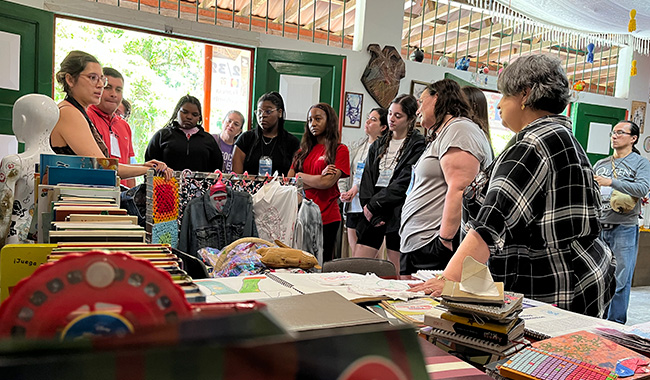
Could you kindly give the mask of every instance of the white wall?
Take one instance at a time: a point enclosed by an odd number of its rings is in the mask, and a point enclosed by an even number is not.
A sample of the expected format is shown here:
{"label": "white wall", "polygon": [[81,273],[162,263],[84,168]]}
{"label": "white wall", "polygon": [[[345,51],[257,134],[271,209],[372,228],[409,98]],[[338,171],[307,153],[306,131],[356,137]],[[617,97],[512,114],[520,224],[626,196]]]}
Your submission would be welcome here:
{"label": "white wall", "polygon": [[[223,42],[252,47],[261,47],[294,50],[347,56],[347,63],[345,91],[364,93],[363,113],[377,106],[363,86],[360,79],[370,57],[365,49],[369,43],[377,43],[381,46],[392,45],[399,49],[403,19],[403,2],[392,0],[357,0],[358,10],[365,10],[363,24],[357,27],[363,31],[361,40],[356,39],[354,45],[358,50],[345,49],[254,32],[244,31],[185,20],[181,20],[83,0],[9,0],[17,3],[54,12],[60,14],[159,32],[171,31],[168,35],[178,37],[193,37],[215,42]],[[632,100],[648,101],[650,85],[650,58],[636,54],[638,74],[630,82],[629,98],[623,99],[588,93],[579,94],[578,101],[625,108],[629,110]],[[399,93],[406,93],[410,91],[411,80],[432,81],[444,78],[444,73],[449,72],[466,80],[471,80],[471,73],[424,63],[406,61],[406,77],[401,80]],[[343,142],[353,141],[363,136],[363,129],[343,128]],[[650,125],[641,137],[639,149],[645,154],[642,148],[643,139],[650,134]],[[489,76],[489,85],[490,89],[496,89],[496,77]]]}

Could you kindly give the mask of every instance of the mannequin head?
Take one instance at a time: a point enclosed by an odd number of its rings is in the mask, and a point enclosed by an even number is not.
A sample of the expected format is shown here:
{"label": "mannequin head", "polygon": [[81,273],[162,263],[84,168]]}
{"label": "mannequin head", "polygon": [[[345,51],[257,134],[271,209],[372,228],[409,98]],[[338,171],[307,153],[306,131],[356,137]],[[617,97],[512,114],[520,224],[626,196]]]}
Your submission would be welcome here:
{"label": "mannequin head", "polygon": [[18,141],[25,143],[26,150],[44,144],[49,147],[49,138],[52,130],[58,121],[59,117],[59,110],[55,101],[47,96],[39,94],[29,94],[21,97],[14,103],[13,112],[13,121],[12,126],[14,134]]}

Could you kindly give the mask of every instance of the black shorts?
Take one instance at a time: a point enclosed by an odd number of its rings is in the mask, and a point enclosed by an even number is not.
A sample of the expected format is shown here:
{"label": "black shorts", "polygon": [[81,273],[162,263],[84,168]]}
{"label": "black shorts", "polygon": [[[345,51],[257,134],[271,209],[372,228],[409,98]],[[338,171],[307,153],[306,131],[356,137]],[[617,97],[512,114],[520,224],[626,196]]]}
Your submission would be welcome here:
{"label": "black shorts", "polygon": [[363,215],[359,220],[357,226],[357,238],[358,236],[357,244],[362,244],[377,249],[381,248],[384,238],[386,238],[386,247],[387,249],[399,252],[400,248],[400,237],[398,231],[386,233],[386,225],[378,227],[373,227]]}
{"label": "black shorts", "polygon": [[444,270],[454,253],[454,252],[443,245],[441,240],[436,236],[430,243],[412,252],[401,253],[400,258],[400,275],[410,275],[420,270]]}
{"label": "black shorts", "polygon": [[346,222],[345,226],[348,228],[355,229],[358,223],[360,218],[364,217],[362,212],[355,213],[357,212],[353,213],[347,213],[346,216]]}

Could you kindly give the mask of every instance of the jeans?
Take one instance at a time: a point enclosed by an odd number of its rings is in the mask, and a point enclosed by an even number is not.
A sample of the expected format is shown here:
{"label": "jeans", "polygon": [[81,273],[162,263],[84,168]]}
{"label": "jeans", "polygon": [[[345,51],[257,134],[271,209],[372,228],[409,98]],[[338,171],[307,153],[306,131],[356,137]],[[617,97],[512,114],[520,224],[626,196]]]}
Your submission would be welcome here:
{"label": "jeans", "polygon": [[636,225],[617,225],[610,229],[603,229],[601,233],[602,238],[608,245],[612,251],[616,260],[616,290],[614,296],[611,301],[607,315],[608,320],[620,323],[625,325],[627,318],[627,312],[633,275],[637,257],[639,236],[639,227]]}

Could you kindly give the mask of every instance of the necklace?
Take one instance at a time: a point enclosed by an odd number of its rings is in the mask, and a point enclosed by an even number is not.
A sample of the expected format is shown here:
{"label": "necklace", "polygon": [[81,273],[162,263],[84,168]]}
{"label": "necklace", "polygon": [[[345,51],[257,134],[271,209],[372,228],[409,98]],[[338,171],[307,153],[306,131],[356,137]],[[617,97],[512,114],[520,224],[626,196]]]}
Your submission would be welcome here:
{"label": "necklace", "polygon": [[267,145],[271,144],[275,138],[276,137],[271,137],[269,141],[267,143],[265,136],[262,135],[262,139],[264,144]]}

